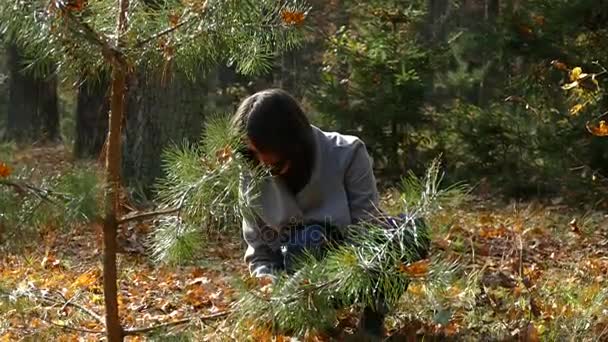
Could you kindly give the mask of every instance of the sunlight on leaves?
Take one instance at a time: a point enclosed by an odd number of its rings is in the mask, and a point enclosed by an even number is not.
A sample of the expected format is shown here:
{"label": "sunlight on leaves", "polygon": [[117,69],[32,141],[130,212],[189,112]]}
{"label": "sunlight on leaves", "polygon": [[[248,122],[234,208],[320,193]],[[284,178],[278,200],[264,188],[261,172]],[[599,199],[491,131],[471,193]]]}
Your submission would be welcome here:
{"label": "sunlight on leaves", "polygon": [[574,82],[569,83],[562,86],[562,89],[567,90],[569,90],[578,87],[579,83],[578,81],[574,81]]}
{"label": "sunlight on leaves", "polygon": [[580,111],[584,108],[584,104],[577,104],[572,107],[571,107],[569,111],[570,115],[574,116],[578,115]]}
{"label": "sunlight on leaves", "polygon": [[570,73],[570,80],[573,82],[578,80],[586,75],[587,74],[583,74],[582,69],[583,68],[578,67],[574,67]]}

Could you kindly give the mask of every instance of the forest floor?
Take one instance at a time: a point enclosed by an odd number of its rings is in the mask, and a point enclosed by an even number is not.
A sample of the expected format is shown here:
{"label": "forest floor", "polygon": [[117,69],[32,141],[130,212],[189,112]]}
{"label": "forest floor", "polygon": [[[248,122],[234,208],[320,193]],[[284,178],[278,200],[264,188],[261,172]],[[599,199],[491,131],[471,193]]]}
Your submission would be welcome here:
{"label": "forest floor", "polygon": [[[487,199],[475,199],[456,208],[443,211],[433,219],[436,227],[445,227],[433,238],[433,254],[458,261],[460,274],[452,283],[430,287],[423,279],[414,281],[404,295],[402,303],[387,320],[387,340],[447,339],[466,340],[608,340],[608,219],[606,202],[584,208],[569,207],[556,198],[549,202],[505,203]],[[11,241],[2,241],[0,269],[0,341],[27,340],[96,341],[101,339],[103,305],[101,261],[102,236],[100,223],[89,223],[65,229],[50,226],[42,227],[28,244],[18,246]],[[204,319],[226,311],[237,298],[236,281],[246,278],[247,271],[242,259],[243,245],[237,237],[217,237],[200,260],[190,266],[163,266],[152,263],[145,252],[145,237],[151,225],[140,223],[121,232],[122,251],[119,255],[119,305],[124,328],[141,328],[168,323],[164,329],[127,338],[132,341],[240,340],[233,333],[229,320],[222,317]],[[16,152],[11,163],[31,166],[40,174],[59,172],[72,166],[69,152],[63,147],[45,147]],[[356,314],[350,311],[341,316],[342,339],[349,339],[356,325]],[[267,331],[253,330],[248,333],[253,341],[273,340]],[[314,335],[307,340],[324,341],[326,337]],[[287,336],[273,339],[288,342]]]}

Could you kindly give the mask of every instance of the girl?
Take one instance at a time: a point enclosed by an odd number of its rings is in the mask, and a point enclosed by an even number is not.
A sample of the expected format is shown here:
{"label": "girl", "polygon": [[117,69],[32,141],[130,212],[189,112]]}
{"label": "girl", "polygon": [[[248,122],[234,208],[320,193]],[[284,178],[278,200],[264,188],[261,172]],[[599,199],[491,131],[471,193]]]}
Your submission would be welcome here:
{"label": "girl", "polygon": [[[340,241],[342,228],[373,217],[378,205],[379,197],[371,161],[364,144],[358,137],[326,132],[310,124],[296,100],[285,91],[276,88],[259,92],[245,99],[240,105],[233,119],[233,125],[244,135],[246,148],[244,152],[254,163],[261,163],[270,168],[272,176],[261,184],[260,195],[256,198],[250,198],[243,192],[245,202],[257,208],[255,217],[244,217],[243,222],[243,235],[247,245],[245,259],[252,274],[258,277],[271,277],[278,271],[293,272],[294,260],[305,251],[321,250],[329,240]],[[380,337],[383,333],[383,322],[385,311],[380,304],[380,308],[366,308],[361,321],[362,330],[372,336]],[[249,181],[244,174],[242,181],[244,190]]]}

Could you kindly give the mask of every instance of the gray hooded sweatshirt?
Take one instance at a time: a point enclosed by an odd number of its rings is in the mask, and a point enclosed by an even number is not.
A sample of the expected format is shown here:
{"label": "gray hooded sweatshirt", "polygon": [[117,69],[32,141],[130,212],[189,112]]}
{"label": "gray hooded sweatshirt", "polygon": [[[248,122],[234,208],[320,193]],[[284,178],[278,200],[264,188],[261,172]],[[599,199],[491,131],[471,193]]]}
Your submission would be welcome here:
{"label": "gray hooded sweatshirt", "polygon": [[244,189],[248,189],[249,183],[247,176],[242,178],[241,195],[246,204],[256,209],[254,217],[244,217],[242,224],[244,238],[248,246],[245,255],[245,260],[253,276],[267,275],[282,267],[281,240],[282,230],[291,225],[322,222],[340,228],[362,220],[377,210],[379,197],[370,157],[363,142],[357,137],[331,132],[325,132],[312,125],[315,144],[315,157],[312,174],[308,183],[295,195],[291,193],[281,179],[273,177],[264,180],[259,188],[259,195],[255,198],[248,198]]}

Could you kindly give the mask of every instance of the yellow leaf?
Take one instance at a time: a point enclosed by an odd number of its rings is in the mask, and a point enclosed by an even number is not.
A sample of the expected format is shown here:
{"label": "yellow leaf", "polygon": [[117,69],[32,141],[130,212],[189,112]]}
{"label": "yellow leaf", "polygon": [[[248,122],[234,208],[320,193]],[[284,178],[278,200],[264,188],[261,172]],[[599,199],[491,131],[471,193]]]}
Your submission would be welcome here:
{"label": "yellow leaf", "polygon": [[582,68],[578,67],[574,67],[576,68],[573,68],[570,74],[570,79],[572,82],[576,81],[581,77],[582,73]]}
{"label": "yellow leaf", "polygon": [[408,287],[408,292],[415,296],[421,296],[423,293],[423,288],[421,285],[417,284],[410,284]]}
{"label": "yellow leaf", "polygon": [[578,114],[584,107],[584,105],[582,104],[575,104],[569,111],[570,115],[574,116]]}
{"label": "yellow leaf", "polygon": [[97,279],[97,274],[96,276],[95,271],[90,271],[80,275],[76,280],[72,283],[71,288],[82,288],[86,289],[94,285]]}
{"label": "yellow leaf", "polygon": [[601,120],[598,126],[591,126],[589,122],[587,122],[586,126],[588,131],[592,134],[596,136],[602,136],[600,137],[608,136],[608,124],[605,120]]}

